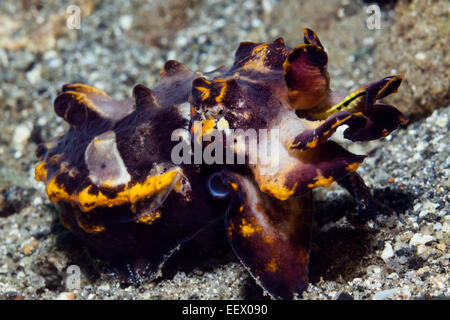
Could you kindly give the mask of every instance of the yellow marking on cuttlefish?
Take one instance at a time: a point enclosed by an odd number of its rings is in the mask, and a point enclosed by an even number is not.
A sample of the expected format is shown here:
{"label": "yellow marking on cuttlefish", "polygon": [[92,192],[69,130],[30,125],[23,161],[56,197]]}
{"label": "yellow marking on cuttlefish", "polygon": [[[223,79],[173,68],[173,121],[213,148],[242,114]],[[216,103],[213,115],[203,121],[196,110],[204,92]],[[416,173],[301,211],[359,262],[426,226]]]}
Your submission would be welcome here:
{"label": "yellow marking on cuttlefish", "polygon": [[156,220],[160,218],[161,216],[162,215],[160,210],[155,211],[157,212],[153,212],[149,214],[144,215],[138,218],[138,222],[148,224],[150,225],[151,224]]}
{"label": "yellow marking on cuttlefish", "polygon": [[237,191],[238,189],[238,185],[236,184],[237,183],[231,182],[229,183],[234,191]]}
{"label": "yellow marking on cuttlefish", "polygon": [[[324,134],[314,136],[313,140],[312,140],[306,144],[306,146],[301,150],[304,150],[316,147],[318,143],[321,138],[326,137],[330,134],[332,129],[334,129],[342,124],[349,119],[353,117],[360,117],[358,116],[364,117],[363,113],[361,112],[356,112],[356,113],[348,115],[348,116],[342,119],[331,125],[331,128],[323,133]],[[293,149],[294,149],[298,147],[301,143],[301,141],[297,142],[299,143],[294,144],[294,143],[288,148]]]}
{"label": "yellow marking on cuttlefish", "polygon": [[209,89],[204,87],[198,87],[200,86],[194,88],[198,90],[199,90],[201,94],[201,98],[203,102],[205,100],[209,97],[210,94],[210,90]]}
{"label": "yellow marking on cuttlefish", "polygon": [[[78,103],[84,105],[89,109],[99,114],[104,115],[104,113],[100,110],[98,106],[91,101],[83,92],[73,91],[67,91],[63,94],[68,94],[72,96]],[[68,108],[67,111],[69,110]]]}
{"label": "yellow marking on cuttlefish", "polygon": [[314,139],[306,144],[306,148],[315,148],[318,142],[319,138],[319,136],[316,136]]}
{"label": "yellow marking on cuttlefish", "polygon": [[263,235],[263,238],[265,242],[271,246],[273,246],[275,239],[275,238],[272,234],[271,236],[265,235]]}
{"label": "yellow marking on cuttlefish", "polygon": [[355,116],[357,117],[361,116],[365,116],[360,112],[356,112],[356,113],[348,115],[348,116],[343,119],[340,120],[335,123],[331,126],[331,129],[333,129],[339,126],[349,119]]}
{"label": "yellow marking on cuttlefish", "polygon": [[361,163],[355,162],[353,163],[352,163],[347,166],[346,166],[345,170],[346,168],[346,171],[356,171],[360,164]]}
{"label": "yellow marking on cuttlefish", "polygon": [[246,61],[242,67],[243,70],[250,69],[255,70],[262,73],[267,72],[268,68],[267,67],[264,63],[264,61],[267,56],[268,44],[270,43],[264,43],[262,44],[257,46],[252,50],[251,57],[248,61]]}
{"label": "yellow marking on cuttlefish", "polygon": [[285,179],[282,179],[282,181],[278,181],[275,179],[266,179],[266,181],[262,181],[260,185],[260,189],[264,192],[268,192],[278,199],[281,200],[287,200],[290,196],[294,194],[297,186],[298,182],[295,183],[292,188],[289,188],[283,184]]}
{"label": "yellow marking on cuttlefish", "polygon": [[[202,120],[202,122],[201,126],[196,125],[192,126],[192,130],[196,139],[198,144],[202,144],[202,137],[203,137],[212,133],[216,125],[216,121],[214,119],[211,119],[207,120]],[[201,127],[201,132],[200,130]]]}
{"label": "yellow marking on cuttlefish", "polygon": [[117,195],[113,198],[109,198],[100,191],[96,194],[91,194],[90,191],[92,187],[91,185],[82,190],[78,195],[78,199],[77,199],[82,211],[88,211],[96,207],[103,206],[107,206],[109,207],[121,205],[127,203],[134,203],[143,198],[146,198],[162,190],[170,185],[177,175],[182,173],[179,169],[174,169],[163,174],[155,176],[148,177],[145,181],[126,188],[122,191],[117,193]]}
{"label": "yellow marking on cuttlefish", "polygon": [[102,90],[99,89],[88,85],[82,84],[71,84],[66,86],[66,88],[67,88],[74,91],[86,93],[91,94],[97,94],[101,95],[108,96],[108,94]]}
{"label": "yellow marking on cuttlefish", "polygon": [[216,124],[214,119],[210,119],[208,120],[203,120],[202,123],[202,136],[211,134]]}
{"label": "yellow marking on cuttlefish", "polygon": [[101,232],[105,230],[105,226],[101,225],[93,225],[86,223],[78,221],[77,221],[79,226],[86,232],[91,233],[96,233]]}
{"label": "yellow marking on cuttlefish", "polygon": [[345,109],[351,109],[352,106],[354,101],[355,100],[359,98],[362,99],[366,94],[366,93],[365,89],[359,89],[347,96],[339,103],[322,112],[312,113],[309,114],[312,116],[318,119],[325,119],[337,112],[340,111],[345,110],[351,112],[350,111]]}
{"label": "yellow marking on cuttlefish", "polygon": [[272,258],[269,263],[268,262],[265,266],[265,270],[271,272],[276,272],[278,269],[278,264],[276,259],[274,258]]}
{"label": "yellow marking on cuttlefish", "polygon": [[328,187],[334,180],[332,176],[331,176],[327,178],[324,177],[320,169],[317,169],[317,176],[314,178],[315,182],[307,185],[309,189],[310,188],[323,187]]}
{"label": "yellow marking on cuttlefish", "polygon": [[115,183],[114,179],[108,179],[104,181],[101,186],[103,187],[101,188],[111,188],[115,187]]}
{"label": "yellow marking on cuttlefish", "polygon": [[[377,93],[376,97],[377,97],[394,81],[395,81],[399,79],[403,79],[404,77],[403,73],[402,75],[399,75],[393,76],[393,78],[388,81]],[[391,93],[397,93],[398,91],[398,87],[396,90]]]}
{"label": "yellow marking on cuttlefish", "polygon": [[254,226],[244,218],[242,218],[240,227],[240,231],[243,237],[245,238],[250,237],[256,232],[258,232],[262,230],[262,228],[258,226]]}
{"label": "yellow marking on cuttlefish", "polygon": [[217,103],[221,103],[222,102],[225,95],[226,90],[227,86],[226,82],[223,82],[221,88],[219,95],[215,98],[215,100]]}
{"label": "yellow marking on cuttlefish", "polygon": [[[318,135],[314,137],[314,139],[306,144],[305,150],[310,148],[314,148],[318,145],[319,139],[327,136],[331,133],[331,130],[341,125],[349,119],[353,117],[360,117],[358,116],[364,117],[363,113],[361,112],[357,112],[349,115],[343,119],[340,120],[333,124],[332,125],[330,129],[326,131],[321,135],[320,136]],[[302,142],[298,142],[298,143],[291,146],[290,148],[296,148]]]}
{"label": "yellow marking on cuttlefish", "polygon": [[180,193],[183,187],[183,182],[181,178],[175,183],[173,190],[178,193]]}
{"label": "yellow marking on cuttlefish", "polygon": [[99,190],[97,194],[91,193],[92,185],[87,186],[77,194],[71,195],[68,194],[63,185],[59,185],[56,181],[56,176],[51,179],[47,184],[46,190],[50,200],[53,202],[64,200],[78,204],[83,212],[89,211],[97,207],[105,206],[110,207],[122,205],[128,203],[135,204],[138,200],[149,197],[169,186],[178,174],[182,174],[181,169],[173,169],[162,174],[148,177],[144,182],[126,186],[123,191],[118,192],[114,198],[109,198]]}
{"label": "yellow marking on cuttlefish", "polygon": [[35,167],[35,178],[37,181],[41,181],[45,182],[47,180],[48,176],[48,171],[46,167],[46,163],[45,161],[40,163]]}
{"label": "yellow marking on cuttlefish", "polygon": [[211,119],[207,120],[202,120],[201,125],[202,126],[197,125],[195,121],[194,125],[192,126],[192,130],[198,144],[202,144],[202,137],[206,135],[208,135],[212,133],[216,125],[216,123],[215,119]]}
{"label": "yellow marking on cuttlefish", "polygon": [[90,214],[83,214],[78,213],[76,216],[77,223],[81,229],[88,233],[96,233],[101,232],[105,230],[105,226],[102,224],[94,223],[93,219],[90,216]]}
{"label": "yellow marking on cuttlefish", "polygon": [[231,239],[233,235],[233,231],[235,227],[232,221],[230,221],[230,224],[228,228],[227,229],[228,237]]}
{"label": "yellow marking on cuttlefish", "polygon": [[46,186],[46,191],[49,197],[50,201],[55,202],[59,201],[60,200],[66,200],[73,201],[72,195],[71,197],[64,188],[64,186],[60,186],[56,181],[56,176],[53,177],[53,178],[49,180]]}

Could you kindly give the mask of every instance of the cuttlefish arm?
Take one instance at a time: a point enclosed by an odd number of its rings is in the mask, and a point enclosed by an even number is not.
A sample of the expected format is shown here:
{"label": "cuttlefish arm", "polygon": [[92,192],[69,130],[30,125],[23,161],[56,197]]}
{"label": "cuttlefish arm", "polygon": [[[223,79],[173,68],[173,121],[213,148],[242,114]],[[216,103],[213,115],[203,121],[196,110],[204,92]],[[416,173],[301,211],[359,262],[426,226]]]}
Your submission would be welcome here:
{"label": "cuttlefish arm", "polygon": [[366,141],[375,140],[387,136],[393,131],[397,129],[400,124],[405,124],[409,121],[395,107],[377,102],[377,100],[386,96],[396,91],[402,80],[402,76],[395,76],[385,78],[369,85],[356,91],[334,105],[329,106],[339,98],[339,95],[332,93],[333,97],[325,100],[320,107],[311,110],[296,112],[299,116],[308,119],[316,120],[316,127],[303,131],[295,137],[289,147],[290,148],[304,151],[328,140],[338,127],[344,125],[348,125],[348,127],[344,132],[344,137],[352,141]]}
{"label": "cuttlefish arm", "polygon": [[300,294],[306,289],[308,281],[308,269],[313,207],[312,197],[311,193],[303,197],[292,198],[286,201],[281,201],[260,191],[258,186],[249,177],[227,171],[223,171],[210,179],[217,180],[212,188],[219,197],[225,194],[223,187],[218,187],[222,182],[226,186],[231,198],[231,202],[226,214],[225,225],[229,241],[236,255],[260,285],[274,298],[292,299],[295,294]]}
{"label": "cuttlefish arm", "polygon": [[363,179],[357,172],[352,172],[337,182],[338,184],[346,189],[354,198],[356,202],[357,207],[356,218],[362,222],[375,218],[378,213],[378,209],[377,205],[373,199],[369,189],[365,184]]}
{"label": "cuttlefish arm", "polygon": [[289,145],[290,149],[306,150],[326,141],[336,130],[341,124],[350,126],[344,133],[344,137],[353,141],[367,141],[381,138],[392,132],[401,124],[406,124],[407,120],[395,107],[377,102],[380,100],[397,91],[403,79],[403,75],[397,75],[386,77],[378,81],[368,84],[348,95],[339,94],[330,89],[330,78],[327,70],[328,56],[316,34],[311,29],[304,29],[304,42],[295,48],[289,53],[283,66],[284,79],[287,87],[290,106],[295,110],[299,118],[316,122],[311,129],[301,130]]}

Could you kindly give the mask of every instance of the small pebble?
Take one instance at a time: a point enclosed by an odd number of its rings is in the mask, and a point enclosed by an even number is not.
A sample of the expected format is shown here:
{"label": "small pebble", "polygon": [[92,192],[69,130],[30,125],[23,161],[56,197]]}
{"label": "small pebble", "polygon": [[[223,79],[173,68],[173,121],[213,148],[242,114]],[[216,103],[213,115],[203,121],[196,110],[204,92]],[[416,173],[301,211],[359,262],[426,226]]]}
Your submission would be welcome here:
{"label": "small pebble", "polygon": [[33,239],[30,240],[26,242],[23,246],[23,252],[25,255],[29,255],[33,253],[38,247],[39,245],[39,240],[33,238]]}
{"label": "small pebble", "polygon": [[426,60],[426,54],[424,52],[420,52],[416,54],[415,57],[417,60],[422,61],[422,62]]}
{"label": "small pebble", "polygon": [[390,243],[388,241],[385,245],[384,249],[381,255],[381,257],[385,262],[394,256],[394,252],[392,247]]}
{"label": "small pebble", "polygon": [[377,292],[372,298],[372,300],[386,300],[394,296],[399,290],[398,288],[396,289],[390,289]]}
{"label": "small pebble", "polygon": [[414,246],[423,245],[429,242],[436,240],[436,238],[430,235],[425,235],[418,233],[416,234],[414,234],[409,243],[410,246]]}
{"label": "small pebble", "polygon": [[63,292],[59,294],[56,298],[56,300],[73,300],[77,297],[76,296],[74,293],[70,292]]}
{"label": "small pebble", "polygon": [[37,67],[34,68],[26,73],[26,78],[30,83],[34,85],[38,83],[38,82],[41,78],[41,69]]}
{"label": "small pebble", "polygon": [[31,131],[29,127],[27,125],[23,124],[18,124],[13,133],[12,142],[14,147],[18,150],[23,150],[25,145],[30,137],[31,135]]}
{"label": "small pebble", "polygon": [[130,15],[124,15],[119,18],[119,23],[121,28],[125,30],[130,30],[132,26],[133,22],[133,17]]}
{"label": "small pebble", "polygon": [[448,123],[448,119],[447,115],[443,115],[445,116],[439,117],[438,118],[435,123],[437,123],[435,124],[442,128],[446,128]]}

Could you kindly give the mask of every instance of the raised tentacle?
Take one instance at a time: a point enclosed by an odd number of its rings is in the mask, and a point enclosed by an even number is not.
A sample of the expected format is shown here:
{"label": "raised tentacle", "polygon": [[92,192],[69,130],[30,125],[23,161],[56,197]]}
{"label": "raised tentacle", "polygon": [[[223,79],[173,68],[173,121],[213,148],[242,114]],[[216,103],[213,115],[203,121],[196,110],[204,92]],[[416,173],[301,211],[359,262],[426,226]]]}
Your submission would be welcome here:
{"label": "raised tentacle", "polygon": [[400,124],[406,124],[408,120],[393,106],[381,104],[376,104],[366,110],[353,113],[345,111],[340,111],[332,115],[320,125],[314,129],[305,130],[296,137],[289,146],[290,149],[306,150],[314,147],[328,140],[338,127],[344,125],[348,125],[348,127],[344,132],[344,137],[352,141],[366,141],[375,140],[387,136],[393,131],[397,129]]}
{"label": "raised tentacle", "polygon": [[261,190],[281,200],[286,200],[291,197],[303,195],[318,187],[327,187],[334,181],[341,179],[349,173],[356,170],[365,157],[364,155],[357,155],[347,151],[336,143],[332,141],[328,141],[312,149],[302,152],[297,152],[287,158],[280,157],[280,163],[277,171],[270,174],[265,174],[264,169],[256,165],[253,169],[255,178],[259,185]]}
{"label": "raised tentacle", "polygon": [[299,116],[312,120],[324,120],[336,113],[340,111],[345,111],[352,113],[369,110],[373,106],[375,105],[377,100],[381,99],[393,93],[396,93],[403,79],[403,75],[393,75],[395,76],[390,76],[364,86],[358,89],[347,96],[334,92],[330,90],[327,97],[318,105],[313,109],[297,112]]}
{"label": "raised tentacle", "polygon": [[305,130],[296,137],[289,146],[290,149],[306,150],[326,141],[337,129],[341,124],[350,126],[344,132],[344,137],[352,141],[366,141],[378,139],[386,136],[396,129],[401,124],[405,124],[409,121],[395,107],[385,104],[377,103],[377,100],[397,91],[401,83],[403,76],[397,76],[387,77],[357,90],[339,102],[332,106],[336,99],[339,99],[339,95],[331,93],[319,107],[309,110],[297,112],[300,117],[312,120],[326,119],[313,129]]}
{"label": "raised tentacle", "polygon": [[327,68],[328,57],[316,34],[311,29],[303,29],[304,35],[304,42],[291,51],[283,65],[284,75],[285,81],[288,88],[289,99],[291,105],[294,109],[303,110],[309,109],[316,106],[328,95],[330,80]]}

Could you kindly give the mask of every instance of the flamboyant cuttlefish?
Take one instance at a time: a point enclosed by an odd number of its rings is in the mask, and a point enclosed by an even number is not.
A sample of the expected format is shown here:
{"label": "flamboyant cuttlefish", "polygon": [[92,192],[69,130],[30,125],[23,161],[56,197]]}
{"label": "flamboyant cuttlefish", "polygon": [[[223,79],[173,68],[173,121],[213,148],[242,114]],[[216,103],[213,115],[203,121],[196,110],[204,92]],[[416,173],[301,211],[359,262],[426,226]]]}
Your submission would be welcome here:
{"label": "flamboyant cuttlefish", "polygon": [[[327,67],[327,55],[315,32],[304,28],[304,42],[293,49],[285,45],[282,38],[262,44],[242,42],[237,50],[233,66],[229,69],[223,67],[207,73],[193,72],[177,61],[168,61],[160,72],[160,80],[153,90],[141,85],[134,86],[131,99],[116,101],[101,90],[82,84],[66,84],[54,103],[55,112],[72,126],[66,134],[39,146],[37,154],[41,161],[35,170],[37,180],[45,182],[49,199],[58,203],[61,223],[84,240],[100,254],[124,265],[132,276],[154,277],[168,258],[180,245],[217,220],[224,218],[227,236],[235,254],[259,284],[274,298],[293,298],[295,294],[301,294],[307,285],[313,207],[312,188],[329,186],[334,180],[350,191],[358,202],[358,215],[365,220],[375,213],[370,194],[362,179],[355,171],[366,156],[350,153],[329,138],[339,126],[348,125],[343,137],[352,141],[365,141],[382,138],[407,121],[397,109],[377,101],[398,90],[402,75],[391,76],[370,84],[346,96],[332,92]],[[246,134],[276,129],[277,135],[256,135],[257,148],[264,142],[269,154],[257,151],[250,145],[253,140]],[[216,158],[219,154],[226,155],[227,161]]]}

